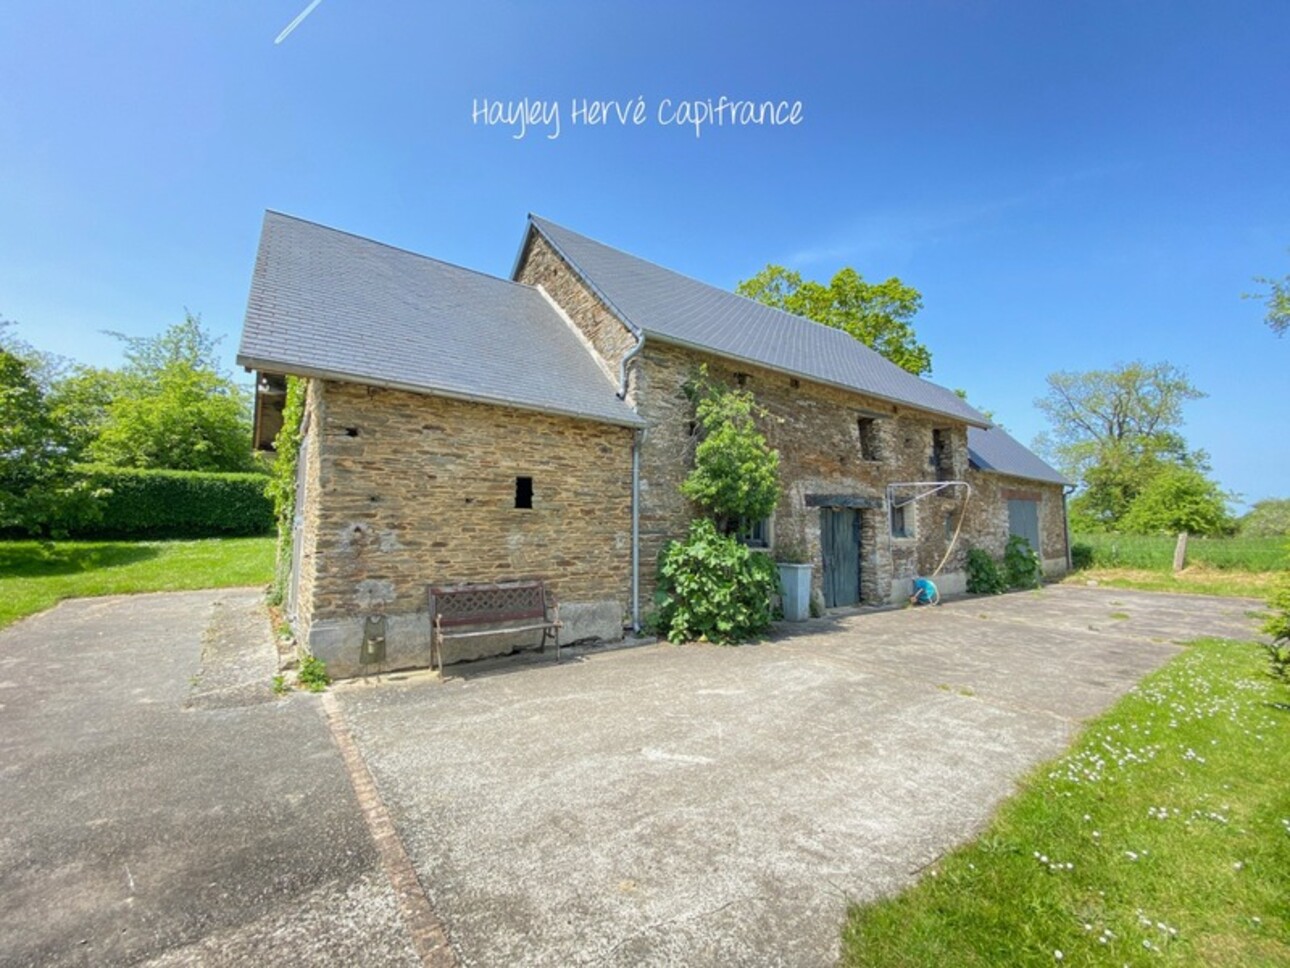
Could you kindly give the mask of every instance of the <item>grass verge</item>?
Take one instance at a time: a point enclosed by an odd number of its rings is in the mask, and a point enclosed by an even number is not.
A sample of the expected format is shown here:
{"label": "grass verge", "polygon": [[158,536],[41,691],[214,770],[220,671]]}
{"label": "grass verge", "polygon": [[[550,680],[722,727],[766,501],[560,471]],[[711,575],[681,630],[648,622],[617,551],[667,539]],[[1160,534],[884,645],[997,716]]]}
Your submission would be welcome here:
{"label": "grass verge", "polygon": [[106,541],[67,541],[48,546],[32,541],[0,542],[0,627],[50,607],[66,598],[131,593],[267,584],[272,575],[275,539],[258,537],[146,542]]}
{"label": "grass verge", "polygon": [[843,963],[856,966],[1133,965],[1253,966],[1290,963],[1290,690],[1267,677],[1265,654],[1254,644],[1204,639],[1148,678],[1105,715],[1090,723],[1068,755],[1034,772],[978,839],[941,859],[920,882],[896,898],[852,910],[843,931]]}
{"label": "grass verge", "polygon": [[1063,581],[1078,586],[1094,580],[1101,586],[1130,589],[1237,597],[1266,598],[1279,576],[1278,572],[1250,572],[1192,566],[1178,573],[1143,569],[1094,567],[1070,573]]}

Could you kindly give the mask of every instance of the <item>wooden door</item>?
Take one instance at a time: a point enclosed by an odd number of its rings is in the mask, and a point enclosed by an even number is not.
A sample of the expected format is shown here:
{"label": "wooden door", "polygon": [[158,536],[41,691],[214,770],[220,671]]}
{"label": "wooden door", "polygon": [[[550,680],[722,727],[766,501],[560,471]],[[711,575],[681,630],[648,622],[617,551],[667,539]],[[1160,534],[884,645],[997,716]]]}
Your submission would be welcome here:
{"label": "wooden door", "polygon": [[823,587],[826,608],[854,605],[860,601],[860,523],[858,510],[848,508],[826,508],[821,510],[821,540],[823,556]]}

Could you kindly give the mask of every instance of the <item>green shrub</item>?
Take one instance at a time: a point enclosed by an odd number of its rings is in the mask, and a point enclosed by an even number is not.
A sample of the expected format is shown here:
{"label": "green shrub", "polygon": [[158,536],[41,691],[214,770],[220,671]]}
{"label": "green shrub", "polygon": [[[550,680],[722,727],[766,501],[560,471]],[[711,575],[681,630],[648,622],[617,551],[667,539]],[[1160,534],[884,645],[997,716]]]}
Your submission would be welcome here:
{"label": "green shrub", "polygon": [[967,592],[975,594],[998,594],[1004,591],[1007,586],[996,562],[984,549],[974,548],[969,550],[967,558]]}
{"label": "green shrub", "polygon": [[91,490],[101,494],[98,520],[81,518],[67,521],[67,530],[79,537],[137,537],[141,538],[204,537],[266,534],[272,530],[274,522],[272,504],[264,492],[266,478],[264,474],[132,469],[97,465],[79,465],[76,470]]}
{"label": "green shrub", "polygon": [[1090,568],[1094,565],[1094,549],[1091,545],[1084,543],[1071,544],[1070,550],[1072,567],[1075,571]]}
{"label": "green shrub", "polygon": [[1040,587],[1042,576],[1042,566],[1038,555],[1033,549],[1027,539],[1018,535],[1011,535],[1005,548],[1004,561],[1004,578],[1009,588],[1017,589],[1031,589]]}
{"label": "green shrub", "polygon": [[670,542],[660,554],[657,610],[649,622],[653,631],[673,642],[703,640],[720,643],[734,643],[750,639],[767,630],[772,618],[772,597],[779,590],[778,573],[771,556],[751,551],[734,537],[719,534],[711,520],[700,519],[693,522],[685,542]]}
{"label": "green shrub", "polygon": [[320,659],[310,654],[302,654],[299,670],[297,674],[297,681],[301,686],[311,692],[321,692],[325,690],[331,681],[326,669],[325,663]]}
{"label": "green shrub", "polygon": [[1263,632],[1272,638],[1272,642],[1263,644],[1267,651],[1270,665],[1270,675],[1290,685],[1290,568],[1280,576],[1268,601],[1271,612],[1262,628]]}

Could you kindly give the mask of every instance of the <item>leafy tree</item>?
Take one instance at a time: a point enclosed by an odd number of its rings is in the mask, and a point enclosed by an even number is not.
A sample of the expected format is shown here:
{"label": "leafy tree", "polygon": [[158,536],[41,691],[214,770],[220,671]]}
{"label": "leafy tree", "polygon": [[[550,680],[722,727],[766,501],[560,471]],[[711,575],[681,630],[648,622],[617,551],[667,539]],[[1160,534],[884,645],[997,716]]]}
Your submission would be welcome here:
{"label": "leafy tree", "polygon": [[1180,431],[1183,404],[1204,397],[1180,369],[1168,363],[1147,364],[1137,361],[1107,370],[1052,373],[1048,378],[1048,393],[1035,402],[1051,423],[1052,431],[1036,439],[1036,448],[1053,458],[1067,476],[1081,483],[1081,492],[1071,503],[1072,521],[1077,530],[1104,530],[1115,527],[1144,488],[1168,466],[1183,466],[1203,473],[1208,467],[1204,451],[1189,451]]}
{"label": "leafy tree", "polygon": [[244,471],[258,467],[250,448],[250,396],[218,368],[217,341],[202,328],[200,318],[187,313],[184,321],[172,326],[158,337],[131,337],[115,334],[126,343],[125,364],[88,453],[96,461],[121,466],[213,471]]}
{"label": "leafy tree", "polygon": [[74,459],[80,460],[88,455],[90,447],[106,425],[111,404],[122,392],[124,381],[119,373],[110,369],[82,366],[75,366],[53,383],[47,395],[51,415],[66,431],[69,449]]}
{"label": "leafy tree", "polygon": [[1226,497],[1216,484],[1195,468],[1180,466],[1171,466],[1163,469],[1150,480],[1136,497],[1119,523],[1122,531],[1135,534],[1177,533],[1185,531],[1191,534],[1208,536],[1232,533],[1234,523],[1228,511]]}
{"label": "leafy tree", "polygon": [[42,391],[26,362],[8,350],[0,349],[0,530],[21,530],[36,534],[51,534],[61,530],[60,524],[71,513],[87,514],[92,505],[92,496],[86,486],[74,480],[64,432],[51,416]]}
{"label": "leafy tree", "polygon": [[1245,536],[1264,537],[1290,536],[1290,499],[1267,499],[1256,502],[1251,509],[1238,522],[1240,533]]}
{"label": "leafy tree", "polygon": [[745,391],[734,390],[708,382],[706,371],[692,393],[696,400],[696,417],[702,432],[702,438],[696,449],[694,469],[681,486],[682,493],[710,515],[721,534],[731,534],[743,521],[759,521],[771,515],[779,499],[778,453],[769,447],[754,421],[754,415],[760,413],[751,394]]}
{"label": "leafy tree", "polygon": [[1266,308],[1265,323],[1279,336],[1283,336],[1290,327],[1290,274],[1279,280],[1268,277],[1255,277],[1255,281],[1268,288],[1266,293],[1245,294],[1244,298],[1260,298],[1264,300]]}
{"label": "leafy tree", "polygon": [[770,264],[751,278],[740,282],[736,289],[738,293],[763,303],[844,331],[904,369],[916,375],[931,373],[931,355],[926,346],[918,342],[911,321],[922,306],[922,294],[893,276],[882,283],[868,283],[854,268],[846,267],[837,272],[827,284],[805,279],[797,272],[778,265]]}

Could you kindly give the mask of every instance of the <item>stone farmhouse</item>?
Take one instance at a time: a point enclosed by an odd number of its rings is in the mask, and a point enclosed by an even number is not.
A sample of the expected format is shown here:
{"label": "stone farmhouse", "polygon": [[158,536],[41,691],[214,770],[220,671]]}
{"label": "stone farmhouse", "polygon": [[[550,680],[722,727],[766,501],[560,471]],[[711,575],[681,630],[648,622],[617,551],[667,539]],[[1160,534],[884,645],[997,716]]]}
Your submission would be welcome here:
{"label": "stone farmhouse", "polygon": [[[750,390],[769,414],[763,431],[781,456],[782,499],[771,520],[746,523],[745,539],[756,548],[803,548],[814,564],[812,598],[824,609],[901,601],[915,576],[932,574],[945,592],[964,590],[966,550],[978,546],[1000,556],[1011,533],[1027,536],[1049,574],[1068,568],[1064,481],[1058,473],[950,391],[897,367],[846,334],[686,277],[531,215],[509,281],[270,211],[264,221],[237,362],[257,372],[256,444],[268,448],[279,425],[286,375],[308,380],[288,610],[301,641],[338,676],[430,664],[427,585],[542,577],[561,605],[562,641],[619,638],[651,608],[657,555],[667,541],[684,536],[693,512],[677,488],[692,466],[696,423],[684,387],[705,364],[710,377]],[[364,665],[362,644],[369,620],[382,622],[384,661]],[[450,660],[522,646],[513,639],[449,655]]]}

